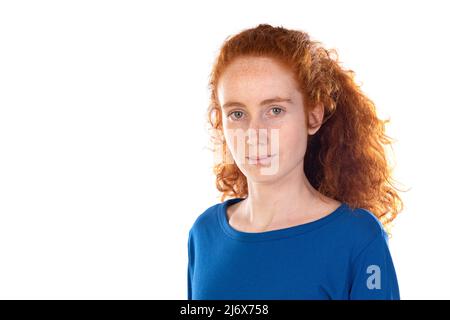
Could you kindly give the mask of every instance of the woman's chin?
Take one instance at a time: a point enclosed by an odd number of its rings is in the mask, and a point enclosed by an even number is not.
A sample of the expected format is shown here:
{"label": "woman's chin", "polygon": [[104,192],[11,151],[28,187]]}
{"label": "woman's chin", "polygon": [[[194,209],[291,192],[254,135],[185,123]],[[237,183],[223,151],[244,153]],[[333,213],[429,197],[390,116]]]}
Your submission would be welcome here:
{"label": "woman's chin", "polygon": [[246,164],[240,165],[240,169],[244,174],[248,180],[254,180],[256,183],[256,180],[261,181],[263,180],[266,181],[272,180],[279,176],[280,170],[280,166],[271,164],[266,165],[260,164],[261,165]]}

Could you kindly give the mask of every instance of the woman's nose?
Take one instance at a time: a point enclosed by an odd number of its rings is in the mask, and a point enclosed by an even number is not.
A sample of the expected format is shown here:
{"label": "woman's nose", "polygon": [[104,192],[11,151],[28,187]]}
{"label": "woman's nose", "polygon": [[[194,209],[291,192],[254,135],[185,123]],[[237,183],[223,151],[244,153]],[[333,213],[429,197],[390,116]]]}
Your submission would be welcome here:
{"label": "woman's nose", "polygon": [[247,130],[248,144],[251,145],[260,145],[258,144],[266,145],[267,143],[268,130],[267,128],[255,127],[251,127]]}

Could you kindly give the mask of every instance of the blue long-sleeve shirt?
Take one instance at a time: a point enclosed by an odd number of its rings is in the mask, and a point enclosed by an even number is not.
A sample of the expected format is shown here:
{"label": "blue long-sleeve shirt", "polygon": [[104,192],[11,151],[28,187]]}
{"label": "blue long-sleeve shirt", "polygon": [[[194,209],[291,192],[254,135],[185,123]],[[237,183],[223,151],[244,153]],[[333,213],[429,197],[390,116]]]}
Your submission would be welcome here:
{"label": "blue long-sleeve shirt", "polygon": [[239,231],[230,225],[226,213],[227,206],[244,198],[233,198],[211,206],[198,216],[189,231],[188,244],[188,264],[187,269],[188,299],[287,299],[400,299],[399,289],[395,269],[388,245],[388,237],[379,220],[370,211],[360,208],[352,209],[345,203],[326,216],[312,222],[281,229],[255,233]]}

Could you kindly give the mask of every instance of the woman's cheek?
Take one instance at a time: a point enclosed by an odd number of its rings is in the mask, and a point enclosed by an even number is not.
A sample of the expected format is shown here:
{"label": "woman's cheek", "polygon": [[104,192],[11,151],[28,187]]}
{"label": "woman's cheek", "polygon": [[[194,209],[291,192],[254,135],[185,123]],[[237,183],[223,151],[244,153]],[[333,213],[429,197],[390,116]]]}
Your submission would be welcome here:
{"label": "woman's cheek", "polygon": [[245,141],[244,131],[238,128],[224,127],[224,131],[225,141],[227,145],[229,151],[230,151],[234,161],[238,163],[244,162],[245,158],[245,150],[246,146]]}
{"label": "woman's cheek", "polygon": [[280,132],[280,148],[285,150],[286,158],[297,158],[303,155],[306,150],[307,134],[306,129],[298,124],[301,119],[291,119],[292,121],[286,122],[284,126],[281,127]]}

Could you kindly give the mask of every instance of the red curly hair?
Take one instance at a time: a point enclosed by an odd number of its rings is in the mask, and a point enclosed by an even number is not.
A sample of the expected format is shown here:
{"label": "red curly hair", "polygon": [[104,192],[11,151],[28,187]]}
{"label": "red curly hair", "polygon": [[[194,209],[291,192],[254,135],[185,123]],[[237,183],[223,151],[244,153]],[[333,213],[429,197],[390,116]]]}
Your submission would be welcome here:
{"label": "red curly hair", "polygon": [[[259,24],[257,27],[245,30],[231,37],[227,37],[215,61],[209,78],[210,104],[207,113],[207,121],[213,131],[211,139],[215,146],[214,151],[229,155],[229,150],[223,137],[223,131],[220,105],[217,98],[217,87],[218,81],[225,68],[235,59],[241,56],[270,57],[285,65],[294,72],[298,87],[304,95],[305,114],[319,103],[323,103],[325,111],[321,128],[313,135],[308,136],[304,165],[305,174],[313,187],[326,196],[348,204],[352,208],[364,208],[374,213],[386,228],[403,208],[403,203],[392,183],[392,169],[389,165],[383,145],[391,145],[392,139],[385,134],[385,123],[390,121],[378,119],[374,103],[364,94],[354,80],[354,71],[341,68],[336,50],[323,48],[320,42],[311,40],[306,32],[263,24]],[[213,165],[217,189],[222,193],[221,202],[227,197],[244,197],[248,195],[247,180],[234,161],[229,162],[224,160]]]}

